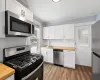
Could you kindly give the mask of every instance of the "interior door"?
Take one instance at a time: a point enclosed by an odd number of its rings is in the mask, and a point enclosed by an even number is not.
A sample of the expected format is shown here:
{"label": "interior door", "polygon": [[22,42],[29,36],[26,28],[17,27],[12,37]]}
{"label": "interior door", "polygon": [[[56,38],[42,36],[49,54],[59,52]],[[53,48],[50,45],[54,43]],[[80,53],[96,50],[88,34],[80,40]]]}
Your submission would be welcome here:
{"label": "interior door", "polygon": [[87,66],[91,66],[91,59],[92,55],[91,50],[91,25],[83,25],[81,26],[76,26],[76,31],[75,29],[76,35],[76,64],[81,65]]}

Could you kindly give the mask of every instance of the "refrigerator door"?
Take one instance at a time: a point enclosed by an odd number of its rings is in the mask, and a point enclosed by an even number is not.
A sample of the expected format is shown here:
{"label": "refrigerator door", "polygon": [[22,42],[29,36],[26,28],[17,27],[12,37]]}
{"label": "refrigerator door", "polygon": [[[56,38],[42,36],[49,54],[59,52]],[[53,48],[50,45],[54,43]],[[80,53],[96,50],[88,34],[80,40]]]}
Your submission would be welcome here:
{"label": "refrigerator door", "polygon": [[92,63],[92,68],[93,76],[93,80],[100,80],[100,21],[97,21],[96,23],[92,25],[92,50],[93,54]]}
{"label": "refrigerator door", "polygon": [[95,53],[93,53],[93,66],[92,67],[93,71],[92,69],[93,73],[93,80],[100,80],[100,56],[99,56]]}
{"label": "refrigerator door", "polygon": [[96,22],[96,23],[92,25],[92,52],[94,52],[98,54],[99,56],[100,54],[100,21]]}

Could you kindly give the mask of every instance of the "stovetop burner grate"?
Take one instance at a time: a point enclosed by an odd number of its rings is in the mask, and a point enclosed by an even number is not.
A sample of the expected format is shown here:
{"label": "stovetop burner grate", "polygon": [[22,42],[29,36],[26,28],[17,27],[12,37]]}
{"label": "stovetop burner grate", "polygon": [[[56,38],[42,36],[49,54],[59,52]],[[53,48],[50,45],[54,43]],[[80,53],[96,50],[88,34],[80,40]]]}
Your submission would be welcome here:
{"label": "stovetop burner grate", "polygon": [[30,65],[35,62],[35,61],[39,59],[39,56],[34,55],[36,56],[29,54],[31,55],[27,54],[22,56],[21,56],[8,61],[6,62],[16,67],[22,68],[21,69],[26,67]]}

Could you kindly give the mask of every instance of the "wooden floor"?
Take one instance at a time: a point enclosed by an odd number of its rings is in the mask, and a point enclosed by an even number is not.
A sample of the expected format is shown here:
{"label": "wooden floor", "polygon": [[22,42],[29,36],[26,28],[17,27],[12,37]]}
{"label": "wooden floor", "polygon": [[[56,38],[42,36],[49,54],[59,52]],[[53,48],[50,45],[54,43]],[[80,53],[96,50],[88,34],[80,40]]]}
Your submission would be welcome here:
{"label": "wooden floor", "polygon": [[67,68],[65,68],[53,65],[48,64],[44,64],[44,80],[91,80],[92,74],[92,69],[89,67],[80,66],[76,66],[76,69],[75,70]]}

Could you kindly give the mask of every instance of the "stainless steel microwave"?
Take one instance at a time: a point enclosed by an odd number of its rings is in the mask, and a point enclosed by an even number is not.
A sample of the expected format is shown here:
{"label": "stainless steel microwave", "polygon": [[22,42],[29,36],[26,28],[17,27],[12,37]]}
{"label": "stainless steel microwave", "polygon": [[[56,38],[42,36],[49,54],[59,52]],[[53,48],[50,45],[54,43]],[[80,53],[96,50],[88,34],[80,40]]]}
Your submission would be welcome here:
{"label": "stainless steel microwave", "polygon": [[24,18],[13,13],[9,11],[6,11],[5,14],[5,19],[6,17],[5,22],[5,32],[6,36],[17,36],[24,37],[31,36],[31,34],[34,34],[34,27],[33,22],[30,21]]}

